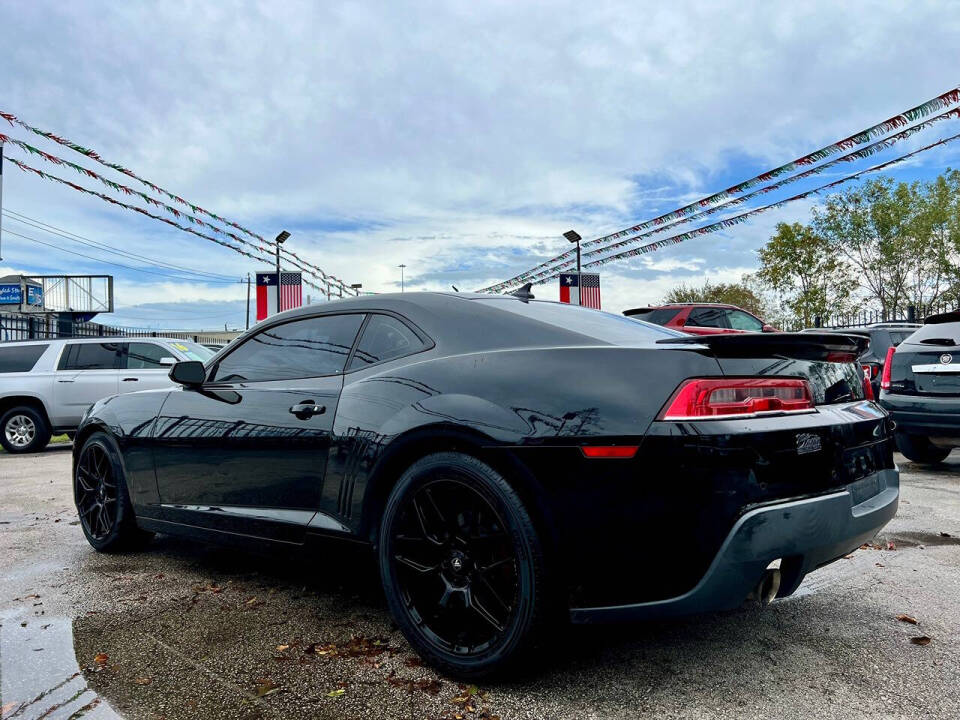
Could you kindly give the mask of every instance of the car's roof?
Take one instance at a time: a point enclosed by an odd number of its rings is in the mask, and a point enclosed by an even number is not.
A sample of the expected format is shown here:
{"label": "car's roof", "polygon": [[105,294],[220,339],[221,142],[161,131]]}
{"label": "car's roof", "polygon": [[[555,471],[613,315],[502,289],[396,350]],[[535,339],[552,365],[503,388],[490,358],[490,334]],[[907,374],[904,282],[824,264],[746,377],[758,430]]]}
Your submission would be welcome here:
{"label": "car's roof", "polygon": [[680,309],[688,307],[707,307],[742,310],[742,308],[731,304],[721,303],[699,302],[683,302],[681,303],[668,303],[635,308],[624,311],[624,314],[639,314],[662,309]]}

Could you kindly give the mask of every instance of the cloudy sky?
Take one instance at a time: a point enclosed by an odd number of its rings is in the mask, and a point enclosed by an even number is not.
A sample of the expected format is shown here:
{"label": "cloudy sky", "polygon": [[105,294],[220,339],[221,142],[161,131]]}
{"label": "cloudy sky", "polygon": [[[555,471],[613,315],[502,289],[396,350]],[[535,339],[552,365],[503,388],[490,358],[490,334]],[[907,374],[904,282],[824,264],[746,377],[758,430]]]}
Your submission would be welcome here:
{"label": "cloudy sky", "polygon": [[[339,278],[376,292],[398,291],[404,262],[407,289],[476,289],[506,278],[567,249],[560,233],[575,227],[586,239],[630,226],[826,145],[960,84],[960,6],[949,2],[667,3],[388,2],[130,3],[0,0],[4,45],[0,58],[0,109],[90,148],[189,200],[272,238],[281,228],[293,232],[289,247]],[[6,164],[3,191],[4,214],[1,273],[113,273],[118,311],[103,322],[155,328],[243,326],[246,272],[269,268],[225,249],[19,171]],[[755,268],[755,254],[778,221],[806,220],[812,202],[802,202],[731,229],[602,269],[605,310],[653,303],[678,282],[733,281]],[[960,121],[947,121],[871,159],[789,187],[749,207],[808,189],[960,131]],[[930,177],[960,162],[960,142],[926,153],[893,174],[901,178]],[[110,175],[72,151],[2,123],[0,131]],[[95,183],[31,158],[30,163],[97,190]],[[543,297],[556,297],[555,281],[536,290]],[[6,156],[25,159],[21,150],[7,146]],[[104,246],[140,256],[108,254]]]}

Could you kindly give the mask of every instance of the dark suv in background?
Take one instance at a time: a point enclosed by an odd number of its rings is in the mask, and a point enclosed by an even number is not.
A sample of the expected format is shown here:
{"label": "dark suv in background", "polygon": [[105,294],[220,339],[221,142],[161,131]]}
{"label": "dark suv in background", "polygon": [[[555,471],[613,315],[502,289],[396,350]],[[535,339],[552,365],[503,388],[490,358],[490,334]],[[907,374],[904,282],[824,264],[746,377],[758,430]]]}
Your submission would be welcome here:
{"label": "dark suv in background", "polygon": [[914,462],[936,463],[945,460],[953,447],[960,447],[960,310],[927,318],[923,326],[896,346],[888,349],[882,374],[880,404],[888,410],[896,423],[896,444],[901,453]]}
{"label": "dark suv in background", "polygon": [[886,322],[855,328],[831,328],[827,330],[819,328],[808,329],[803,332],[828,332],[865,337],[870,341],[866,350],[860,355],[858,360],[864,373],[865,378],[870,384],[873,391],[873,397],[879,398],[881,378],[889,349],[897,346],[923,325],[919,323],[895,322]]}

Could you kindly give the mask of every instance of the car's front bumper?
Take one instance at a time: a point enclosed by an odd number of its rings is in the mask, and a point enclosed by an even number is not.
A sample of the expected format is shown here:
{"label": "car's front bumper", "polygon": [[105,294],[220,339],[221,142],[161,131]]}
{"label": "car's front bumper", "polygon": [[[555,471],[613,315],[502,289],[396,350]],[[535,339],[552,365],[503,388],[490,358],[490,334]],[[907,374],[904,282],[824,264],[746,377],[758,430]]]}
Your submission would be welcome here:
{"label": "car's front bumper", "polygon": [[[815,497],[760,506],[746,512],[737,520],[705,574],[693,589],[677,597],[628,605],[574,608],[570,610],[571,620],[576,623],[613,622],[672,616],[735,608],[741,605],[758,584],[772,561],[780,559],[783,576],[779,596],[785,596],[793,592],[807,573],[844,555],[872,538],[896,513],[899,500],[899,474],[897,469],[884,469],[854,483],[845,490]],[[867,487],[878,491],[861,500]]]}
{"label": "car's front bumper", "polygon": [[960,398],[947,396],[948,397],[907,395],[886,392],[881,392],[880,403],[890,414],[896,424],[896,431],[910,435],[949,437],[960,438]]}

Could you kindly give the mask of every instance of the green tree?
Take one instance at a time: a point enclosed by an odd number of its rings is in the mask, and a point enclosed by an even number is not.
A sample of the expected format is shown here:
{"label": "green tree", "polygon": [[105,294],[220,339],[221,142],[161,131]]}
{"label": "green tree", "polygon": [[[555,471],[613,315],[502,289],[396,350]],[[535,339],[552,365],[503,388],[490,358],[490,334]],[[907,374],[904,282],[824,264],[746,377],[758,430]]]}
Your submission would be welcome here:
{"label": "green tree", "polygon": [[697,286],[682,284],[670,291],[663,299],[662,304],[688,302],[704,302],[732,304],[744,309],[762,318],[767,316],[767,308],[764,299],[748,285],[746,277],[742,283],[723,283],[711,284],[708,279],[702,286]]}
{"label": "green tree", "polygon": [[856,285],[851,275],[849,266],[843,261],[837,248],[810,227],[795,223],[791,224],[779,223],[776,227],[776,232],[766,245],[758,251],[760,264],[756,277],[759,282],[778,296],[790,314],[804,326],[811,326],[816,316],[824,318],[845,312],[849,309],[851,294]]}

